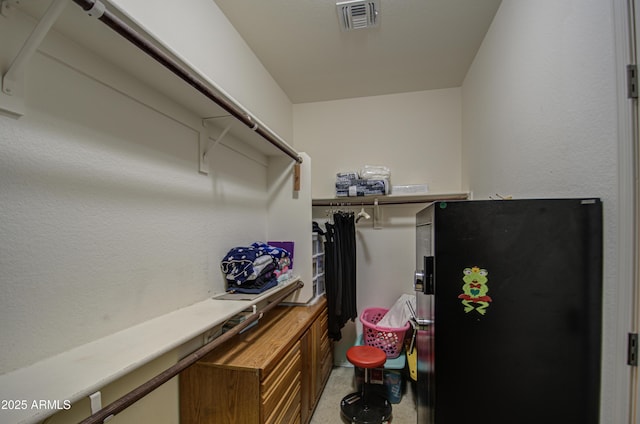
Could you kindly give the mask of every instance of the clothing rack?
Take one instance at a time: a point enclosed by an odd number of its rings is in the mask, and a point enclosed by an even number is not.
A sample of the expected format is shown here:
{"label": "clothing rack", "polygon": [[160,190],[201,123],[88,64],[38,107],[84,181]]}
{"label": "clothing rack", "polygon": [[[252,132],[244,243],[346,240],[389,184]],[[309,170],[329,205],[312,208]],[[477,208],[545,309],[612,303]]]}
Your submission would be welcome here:
{"label": "clothing rack", "polygon": [[468,193],[450,193],[446,194],[415,195],[368,197],[352,197],[317,199],[312,199],[312,206],[325,206],[348,207],[368,206],[399,205],[429,203],[439,201],[462,200],[468,199]]}
{"label": "clothing rack", "polygon": [[91,16],[95,17],[151,57],[185,82],[215,103],[275,147],[294,160],[299,164],[303,161],[297,152],[266,127],[261,126],[259,122],[247,112],[242,110],[239,106],[212,89],[166,53],[157,47],[112,13],[98,0],[72,0]]}
{"label": "clothing rack", "polygon": [[370,216],[364,212],[364,206],[373,206],[373,229],[382,229],[382,212],[379,206],[390,205],[400,205],[421,204],[430,203],[438,201],[465,200],[468,198],[468,193],[451,193],[447,194],[415,195],[391,196],[369,197],[349,197],[325,199],[312,199],[312,206],[326,206],[338,209],[342,207],[363,207],[358,215],[357,222],[363,217],[369,220]]}

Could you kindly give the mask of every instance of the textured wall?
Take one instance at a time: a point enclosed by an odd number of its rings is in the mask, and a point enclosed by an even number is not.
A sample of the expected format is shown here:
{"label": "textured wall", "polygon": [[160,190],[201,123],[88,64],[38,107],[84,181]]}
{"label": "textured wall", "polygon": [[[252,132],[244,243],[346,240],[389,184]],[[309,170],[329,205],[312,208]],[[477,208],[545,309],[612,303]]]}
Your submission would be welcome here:
{"label": "textured wall", "polygon": [[[209,175],[199,174],[199,132],[206,132],[200,117],[108,62],[109,55],[124,53],[120,48],[110,46],[107,56],[99,57],[57,31],[50,32],[28,65],[25,77],[26,114],[18,120],[0,115],[0,286],[4,292],[0,298],[0,375],[193,303],[223,291],[225,286],[218,264],[229,248],[259,240],[296,240],[296,270],[310,283],[310,159],[302,166],[306,191],[297,192],[295,209],[290,210],[276,203],[294,201],[290,166],[283,175],[271,167],[269,158],[247,146],[229,139],[217,144],[209,155]],[[219,12],[212,1],[198,2],[214,14],[195,12],[205,26],[193,46],[204,61],[195,64],[211,78],[231,88],[235,97],[290,142],[292,105]],[[178,389],[176,377],[114,419],[123,423],[149,422],[171,424],[178,421]],[[105,405],[153,377],[202,344],[202,337],[198,337],[100,388]],[[6,69],[35,22],[17,10],[8,17],[0,17],[0,69]],[[78,422],[91,414],[87,398],[47,420],[56,423]],[[74,5],[69,5],[57,29],[69,35],[87,22]],[[167,26],[179,38],[195,28],[195,19],[186,19],[184,31],[175,30],[181,19],[176,12],[195,11],[183,6],[165,11],[177,19]],[[308,300],[312,288],[308,284],[296,300]],[[279,216],[280,227],[268,220],[277,211],[291,216]],[[158,76],[156,67],[145,75],[151,81]],[[231,45],[235,57],[230,59],[224,49]],[[147,337],[130,341],[144,347]],[[188,56],[181,39],[175,46]]]}
{"label": "textured wall", "polygon": [[[341,171],[359,170],[364,164],[389,166],[392,184],[409,184],[428,183],[431,193],[460,192],[461,178],[461,92],[459,88],[446,89],[294,105],[294,133],[297,146],[310,154],[313,158],[312,181],[313,197],[319,198],[335,196],[335,173]],[[372,220],[361,220],[357,226],[357,299],[359,312],[370,306],[391,307],[402,293],[411,293],[415,266],[415,213],[426,205],[380,206],[383,229],[373,229]],[[343,332],[343,340],[336,345],[336,363],[347,363],[344,354],[360,333],[360,322],[353,323],[348,323]],[[326,220],[328,207],[313,207],[314,220],[321,221]],[[366,211],[373,217],[373,207],[367,207]],[[344,200],[353,201],[357,206],[357,198]],[[355,205],[352,209],[357,212],[361,209]]]}
{"label": "textured wall", "polygon": [[294,105],[294,134],[297,148],[306,151],[314,160],[312,193],[317,198],[335,196],[335,173],[343,171],[357,171],[365,165],[385,165],[390,167],[392,184],[413,184],[428,183],[431,193],[460,191],[461,179],[460,157],[461,129],[461,100],[459,88],[446,89]]}
{"label": "textured wall", "polygon": [[247,110],[286,140],[289,144],[293,144],[292,135],[292,106],[290,100],[274,80],[214,2],[210,0],[197,0],[181,1],[177,7],[150,7],[147,0],[113,0],[114,4],[171,50],[220,87]]}
{"label": "textured wall", "polygon": [[618,328],[628,310],[627,302],[622,300],[627,288],[618,281],[618,169],[618,148],[615,50],[612,1],[541,1],[531,2],[504,0],[463,85],[463,185],[473,192],[475,198],[486,198],[497,194],[519,197],[601,197],[604,205],[604,306],[602,423],[624,422],[626,415],[627,372],[623,351],[628,325]]}
{"label": "textured wall", "polygon": [[35,54],[27,72],[27,114],[19,120],[0,116],[0,265],[3,294],[0,298],[0,372],[14,369],[183,306],[189,305],[225,289],[218,262],[230,247],[267,238],[266,201],[267,160],[259,153],[250,158],[219,144],[213,153],[210,176],[198,174],[198,140],[199,118],[182,109],[179,120],[162,112],[180,108],[156,97],[152,104],[141,102],[133,96],[144,98],[145,88],[107,64],[93,61],[78,49],[65,51],[63,60],[81,57],[95,64],[113,81],[127,82],[134,91],[124,94],[101,82],[100,75],[88,76],[43,53]]}

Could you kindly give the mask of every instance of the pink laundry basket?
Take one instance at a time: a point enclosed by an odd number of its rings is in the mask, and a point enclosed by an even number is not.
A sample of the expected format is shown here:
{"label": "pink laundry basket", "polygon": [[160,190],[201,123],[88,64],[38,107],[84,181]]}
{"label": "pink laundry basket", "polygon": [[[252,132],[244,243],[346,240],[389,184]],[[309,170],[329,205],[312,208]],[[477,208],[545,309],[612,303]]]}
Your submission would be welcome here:
{"label": "pink laundry basket", "polygon": [[364,344],[382,349],[386,354],[388,358],[397,358],[402,351],[404,338],[406,332],[410,327],[408,321],[403,328],[395,328],[381,327],[376,325],[388,311],[389,309],[372,307],[364,310],[360,316],[360,320],[363,326],[363,334]]}

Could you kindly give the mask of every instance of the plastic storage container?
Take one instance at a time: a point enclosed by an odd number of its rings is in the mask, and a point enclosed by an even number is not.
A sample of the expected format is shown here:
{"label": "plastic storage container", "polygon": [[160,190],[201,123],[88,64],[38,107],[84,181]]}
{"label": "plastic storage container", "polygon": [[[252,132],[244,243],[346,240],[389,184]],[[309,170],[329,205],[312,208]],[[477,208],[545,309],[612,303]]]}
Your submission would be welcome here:
{"label": "plastic storage container", "polygon": [[324,246],[320,237],[317,233],[313,233],[312,238],[313,238],[312,253],[312,268],[313,290],[315,297],[322,295],[326,292],[324,270]]}

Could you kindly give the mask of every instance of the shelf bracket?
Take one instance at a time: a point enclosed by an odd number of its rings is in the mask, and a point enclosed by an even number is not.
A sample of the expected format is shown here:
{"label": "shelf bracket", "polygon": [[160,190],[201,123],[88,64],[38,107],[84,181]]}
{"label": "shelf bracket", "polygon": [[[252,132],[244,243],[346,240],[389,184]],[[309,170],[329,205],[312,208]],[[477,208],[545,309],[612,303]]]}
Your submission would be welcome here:
{"label": "shelf bracket", "polygon": [[382,220],[382,211],[380,207],[377,197],[374,201],[373,216],[373,228],[376,229],[382,229],[383,227],[381,222]]}
{"label": "shelf bracket", "polygon": [[[69,0],[53,0],[45,13],[34,28],[29,36],[7,70],[2,77],[2,89],[0,95],[0,110],[14,117],[19,117],[25,115],[24,94],[24,75],[26,66],[31,58],[38,48],[53,25],[66,6]],[[6,0],[2,2],[2,13],[4,16],[7,9],[18,2],[7,2]]]}
{"label": "shelf bracket", "polygon": [[101,393],[102,392],[98,391],[90,395],[89,396],[90,400],[91,412],[93,414],[97,412],[101,409],[102,409],[102,404]]}
{"label": "shelf bracket", "polygon": [[[200,163],[199,170],[201,173],[208,174],[209,170],[209,163],[208,156],[213,149],[223,140],[233,125],[234,120],[231,120],[217,137],[215,138],[209,136],[208,131],[201,131],[200,134],[199,144],[200,158]],[[211,118],[202,118],[203,127],[207,127],[207,120],[218,119],[215,117]],[[224,118],[229,118],[225,116]]]}
{"label": "shelf bracket", "polygon": [[299,192],[301,187],[301,181],[300,177],[301,171],[300,164],[298,163],[294,163],[294,169],[293,167],[294,172],[293,179],[294,177],[293,184],[293,189],[295,192]]}
{"label": "shelf bracket", "polygon": [[9,18],[15,6],[17,6],[20,2],[20,0],[1,0],[0,3],[0,14],[5,17]]}
{"label": "shelf bracket", "polygon": [[[103,407],[102,402],[101,392],[97,391],[90,395],[89,396],[90,401],[91,413],[94,414],[100,411]],[[113,416],[112,414],[104,419],[103,423],[105,423],[110,420]]]}

